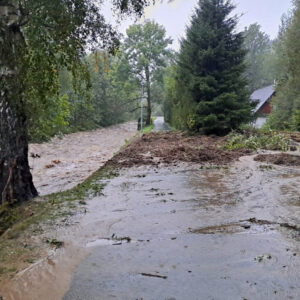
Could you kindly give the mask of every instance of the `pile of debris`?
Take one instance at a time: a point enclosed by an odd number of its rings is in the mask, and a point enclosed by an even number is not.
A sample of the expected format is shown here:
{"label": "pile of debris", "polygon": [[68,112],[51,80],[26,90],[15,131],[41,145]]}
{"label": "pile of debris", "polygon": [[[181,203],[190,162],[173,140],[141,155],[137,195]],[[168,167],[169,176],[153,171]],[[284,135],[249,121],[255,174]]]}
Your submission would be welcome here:
{"label": "pile of debris", "polygon": [[208,163],[212,164],[223,165],[227,164],[237,159],[242,156],[250,153],[251,151],[246,149],[242,149],[233,151],[224,149],[223,145],[224,145],[226,141],[224,137],[210,136],[186,136],[186,134],[179,132],[151,132],[153,133],[145,134],[131,143],[131,144],[121,151],[113,158],[107,164],[119,167],[127,167],[145,165],[154,165],[156,166],[163,163],[168,164],[179,162],[188,162],[204,164]]}
{"label": "pile of debris", "polygon": [[300,166],[300,156],[287,154],[288,153],[279,153],[277,154],[263,154],[257,155],[254,159],[255,161],[264,162],[270,163],[278,165],[293,166]]}

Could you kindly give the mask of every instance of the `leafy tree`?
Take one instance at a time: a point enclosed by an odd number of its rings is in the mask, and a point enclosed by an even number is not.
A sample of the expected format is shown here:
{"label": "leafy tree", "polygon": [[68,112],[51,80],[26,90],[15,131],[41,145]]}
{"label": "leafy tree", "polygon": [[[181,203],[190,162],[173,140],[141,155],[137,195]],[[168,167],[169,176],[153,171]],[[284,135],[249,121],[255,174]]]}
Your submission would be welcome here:
{"label": "leafy tree", "polygon": [[54,98],[45,103],[49,105],[38,105],[35,109],[37,118],[30,119],[29,126],[30,140],[37,142],[45,141],[54,135],[82,130],[88,130],[107,126],[125,121],[136,117],[135,109],[138,105],[137,100],[140,100],[140,89],[136,80],[130,76],[128,62],[120,51],[116,55],[112,55],[103,50],[92,53],[83,59],[88,63],[88,74],[90,88],[88,90],[81,86],[79,92],[75,91],[73,83],[73,77],[71,72],[65,69],[59,71],[60,79],[60,96]]}
{"label": "leafy tree", "polygon": [[269,59],[273,57],[272,56],[273,49],[272,48],[272,43],[268,35],[261,31],[261,27],[256,23],[251,25],[247,28],[245,28],[244,37],[244,47],[247,49],[246,62],[247,67],[245,71],[246,78],[248,79],[250,91],[252,92],[257,89],[261,88],[267,85],[272,84],[275,78],[272,68],[272,65],[274,65],[274,59]]}
{"label": "leafy tree", "polygon": [[171,55],[171,51],[167,49],[168,45],[172,43],[171,39],[166,37],[166,32],[164,28],[156,23],[154,22],[148,21],[143,25],[131,25],[127,31],[127,37],[124,43],[124,51],[131,67],[132,74],[138,79],[141,84],[145,85],[147,97],[147,115],[146,124],[150,126],[151,120],[151,112],[152,90],[153,83],[161,74],[161,69],[166,67],[166,58]]}
{"label": "leafy tree", "polygon": [[242,123],[251,120],[251,107],[246,82],[242,75],[245,70],[244,59],[246,54],[243,48],[243,37],[241,33],[235,33],[237,18],[230,16],[234,8],[230,1],[220,0],[200,0],[192,17],[191,24],[186,33],[186,38],[182,40],[177,69],[177,92],[175,105],[178,115],[172,118],[179,119],[177,122],[195,132],[201,132],[207,134],[217,134],[222,135],[237,127]]}
{"label": "leafy tree", "polygon": [[[89,89],[86,88],[86,83],[84,80],[82,86],[80,86],[78,81],[76,87],[74,87],[74,77],[71,72],[66,69],[59,70],[60,80],[60,96],[68,98],[69,108],[70,112],[66,119],[67,125],[62,132],[65,133],[72,132],[80,130],[85,130],[94,129],[95,127],[93,120],[93,116],[94,110],[91,99],[92,86],[90,76],[91,78],[91,74],[87,70],[83,70],[84,72],[81,76],[85,76],[88,81]],[[56,135],[59,132],[55,132]],[[86,58],[83,59],[86,61]]]}
{"label": "leafy tree", "polygon": [[65,133],[70,124],[69,123],[69,119],[71,114],[71,110],[68,95],[62,95],[48,100],[49,105],[43,105],[43,108],[39,107],[35,107],[36,117],[28,120],[29,138],[30,141],[39,143],[47,140],[51,137],[55,135]]}
{"label": "leafy tree", "polygon": [[[82,59],[85,48],[95,46],[108,48],[112,51],[118,44],[118,34],[107,24],[98,7],[101,1],[79,0],[0,0],[0,153],[0,204],[26,200],[36,196],[37,192],[33,184],[28,162],[28,119],[32,117],[32,108],[38,103],[45,105],[59,95],[59,69],[64,67],[71,71],[75,79],[81,76],[84,63]],[[149,0],[112,0],[115,7],[125,14],[141,13],[143,7]]]}
{"label": "leafy tree", "polygon": [[128,119],[132,115],[131,112],[136,108],[138,99],[140,101],[140,89],[137,80],[130,77],[130,67],[122,52],[120,50],[117,55],[112,56],[103,51],[95,53],[96,65],[93,58],[90,62],[92,68],[91,72],[92,76],[92,101],[94,112],[94,121],[97,126],[106,126],[122,122]]}
{"label": "leafy tree", "polygon": [[300,100],[300,73],[299,69],[300,61],[300,1],[294,1],[295,5],[292,15],[284,17],[280,31],[277,45],[278,67],[280,69],[278,81],[278,85],[276,89],[277,95],[273,103],[273,111],[267,123],[273,128],[280,129],[288,129],[299,130],[300,126],[299,122]]}
{"label": "leafy tree", "polygon": [[182,108],[183,101],[178,102],[177,70],[177,66],[175,62],[169,67],[167,69],[167,74],[165,78],[165,92],[164,103],[163,108],[165,121],[171,124],[177,128],[182,128],[186,127],[176,121],[184,120],[185,112]]}

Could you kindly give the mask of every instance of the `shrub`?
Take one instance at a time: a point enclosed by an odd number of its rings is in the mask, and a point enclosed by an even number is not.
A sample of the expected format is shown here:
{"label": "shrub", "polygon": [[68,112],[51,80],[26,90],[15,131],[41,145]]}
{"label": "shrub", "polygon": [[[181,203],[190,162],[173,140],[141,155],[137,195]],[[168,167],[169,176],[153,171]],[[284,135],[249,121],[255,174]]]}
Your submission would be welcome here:
{"label": "shrub", "polygon": [[264,149],[269,150],[273,150],[288,151],[291,143],[289,139],[284,136],[283,134],[273,131],[269,129],[260,130],[254,129],[255,130],[245,131],[241,133],[235,131],[228,135],[228,141],[226,145],[225,144],[225,149],[233,150],[247,148],[253,150]]}

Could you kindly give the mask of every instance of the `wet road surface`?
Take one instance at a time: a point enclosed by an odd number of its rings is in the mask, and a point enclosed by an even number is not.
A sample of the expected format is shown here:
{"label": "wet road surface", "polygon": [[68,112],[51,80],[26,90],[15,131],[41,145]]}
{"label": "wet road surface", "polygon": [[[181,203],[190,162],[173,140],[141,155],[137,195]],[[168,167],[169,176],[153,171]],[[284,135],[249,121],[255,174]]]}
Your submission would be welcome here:
{"label": "wet road surface", "polygon": [[[300,299],[300,243],[294,237],[299,237],[299,232],[279,226],[287,221],[292,226],[300,223],[300,202],[293,203],[292,190],[285,192],[285,183],[293,185],[299,183],[300,169],[292,174],[287,169],[274,172],[256,171],[257,165],[247,159],[231,171],[223,170],[175,169],[130,172],[112,182],[105,191],[106,198],[102,204],[98,203],[93,211],[105,210],[109,219],[114,215],[116,223],[111,226],[108,236],[131,237],[130,243],[111,245],[101,245],[101,236],[98,247],[96,238],[91,256],[80,264],[76,271],[70,288],[63,299],[252,299]],[[285,173],[289,174],[285,181],[279,183]]]}
{"label": "wet road surface", "polygon": [[88,201],[87,211],[77,226],[58,234],[57,238],[65,241],[65,248],[51,258],[52,264],[47,263],[27,271],[15,281],[9,292],[7,299],[62,299],[66,300],[127,299],[170,299],[187,299],[191,300],[206,299],[222,300],[227,299],[299,299],[300,293],[300,196],[299,192],[300,168],[270,166],[253,161],[253,157],[243,157],[230,168],[207,168],[196,165],[181,165],[161,168],[145,167],[123,170],[118,177],[110,181],[104,190],[104,195]]}
{"label": "wet road surface", "polygon": [[156,132],[161,131],[170,131],[171,129],[167,123],[165,123],[164,118],[165,117],[156,117],[156,118],[154,122],[154,130],[152,130]]}

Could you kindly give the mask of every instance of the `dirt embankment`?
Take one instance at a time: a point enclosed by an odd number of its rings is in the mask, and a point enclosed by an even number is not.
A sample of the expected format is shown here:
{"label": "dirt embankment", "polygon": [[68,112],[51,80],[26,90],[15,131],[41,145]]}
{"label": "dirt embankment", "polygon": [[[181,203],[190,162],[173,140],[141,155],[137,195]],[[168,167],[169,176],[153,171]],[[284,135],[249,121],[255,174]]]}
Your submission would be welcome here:
{"label": "dirt embankment", "polygon": [[300,166],[300,156],[287,154],[288,153],[280,153],[276,154],[262,154],[258,155],[253,159],[256,161],[269,163],[278,165],[293,166]]}
{"label": "dirt embankment", "polygon": [[166,132],[162,133],[151,133],[143,135],[142,138],[136,140],[110,160],[107,164],[119,167],[128,167],[142,165],[158,165],[162,163],[171,164],[169,163],[184,162],[204,163],[219,164],[227,164],[246,154],[248,154],[252,151],[245,149],[232,151],[226,150],[222,147],[225,142],[225,138],[212,136],[192,136],[187,137],[184,133],[172,132]]}

